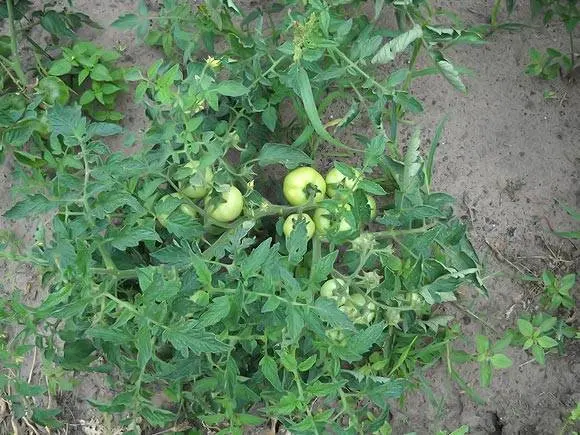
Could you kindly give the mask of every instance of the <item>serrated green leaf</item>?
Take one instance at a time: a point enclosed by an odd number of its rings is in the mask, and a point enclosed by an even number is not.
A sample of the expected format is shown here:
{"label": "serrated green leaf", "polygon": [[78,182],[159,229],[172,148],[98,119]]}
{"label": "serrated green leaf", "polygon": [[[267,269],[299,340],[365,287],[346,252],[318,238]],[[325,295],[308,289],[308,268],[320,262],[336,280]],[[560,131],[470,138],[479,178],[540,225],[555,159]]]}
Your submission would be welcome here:
{"label": "serrated green leaf", "polygon": [[3,214],[4,217],[8,219],[19,219],[31,216],[35,216],[46,213],[58,207],[58,203],[51,201],[41,194],[36,194],[30,196],[26,199],[19,202]]}
{"label": "serrated green leaf", "polygon": [[235,81],[226,80],[218,83],[215,89],[218,93],[225,96],[234,97],[238,97],[247,94],[249,91],[249,89],[240,83]]}
{"label": "serrated green leaf", "polygon": [[383,46],[374,56],[371,61],[374,64],[384,64],[393,61],[396,55],[397,54],[403,51],[413,42],[422,37],[423,33],[421,26],[415,25],[414,27],[398,36],[394,38]]}
{"label": "serrated green leaf", "polygon": [[276,390],[280,392],[284,391],[278,374],[278,369],[277,365],[275,361],[271,356],[265,355],[259,362],[260,369],[265,378],[269,381]]}
{"label": "serrated green leaf", "polygon": [[510,358],[503,354],[496,354],[491,357],[491,363],[495,369],[504,369],[512,366],[513,362]]}
{"label": "serrated green leaf", "polygon": [[172,325],[165,330],[162,335],[163,339],[169,341],[184,357],[188,356],[190,352],[196,355],[203,353],[220,353],[227,352],[231,347],[221,341],[212,333],[200,328],[197,321],[189,321]]}
{"label": "serrated green leaf", "polygon": [[206,311],[202,314],[199,320],[200,326],[205,327],[211,326],[217,324],[222,320],[227,317],[230,311],[230,297],[226,295],[214,298],[212,300]]}
{"label": "serrated green leaf", "polygon": [[61,76],[69,73],[72,69],[72,65],[68,59],[59,59],[53,62],[49,70],[48,69],[48,74],[55,76]]}
{"label": "serrated green leaf", "polygon": [[105,65],[101,64],[97,64],[90,72],[90,77],[92,80],[99,81],[113,81],[113,78],[112,78],[108,69]]}
{"label": "serrated green leaf", "polygon": [[128,227],[112,238],[111,245],[118,250],[123,251],[129,247],[134,247],[143,241],[154,241],[161,242],[161,239],[154,229],[148,228]]}

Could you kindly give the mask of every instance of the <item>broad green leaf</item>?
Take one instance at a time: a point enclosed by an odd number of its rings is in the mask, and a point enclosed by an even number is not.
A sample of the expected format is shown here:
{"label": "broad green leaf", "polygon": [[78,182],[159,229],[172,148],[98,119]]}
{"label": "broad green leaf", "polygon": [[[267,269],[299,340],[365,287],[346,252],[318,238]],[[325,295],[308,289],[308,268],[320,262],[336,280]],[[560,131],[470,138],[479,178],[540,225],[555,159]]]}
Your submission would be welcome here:
{"label": "broad green leaf", "polygon": [[286,329],[290,340],[295,343],[299,340],[303,329],[305,325],[303,313],[300,307],[288,304],[286,311]]}
{"label": "broad green leaf", "polygon": [[141,370],[144,370],[147,364],[152,356],[153,343],[152,342],[151,332],[148,327],[145,325],[141,326],[136,336],[137,359],[138,365]]}
{"label": "broad green leaf", "polygon": [[310,357],[298,364],[298,371],[303,372],[305,372],[309,370],[313,367],[316,362],[317,358],[317,354],[315,354],[310,356]]}
{"label": "broad green leaf", "polygon": [[94,101],[95,97],[93,90],[89,89],[84,92],[81,96],[78,103],[84,106]]}
{"label": "broad green leaf", "polygon": [[534,357],[539,364],[544,365],[545,365],[545,352],[543,348],[539,345],[535,344],[531,346],[531,350]]}
{"label": "broad green leaf", "polygon": [[278,374],[278,369],[277,365],[275,361],[271,356],[265,355],[259,362],[260,369],[265,378],[269,381],[276,390],[280,392],[284,391]]}
{"label": "broad green leaf", "polygon": [[374,56],[371,61],[374,64],[384,64],[392,61],[398,53],[403,51],[412,43],[416,40],[422,37],[423,34],[421,26],[415,25],[414,27],[398,36],[394,38],[382,47]]}
{"label": "broad green leaf", "polygon": [[291,264],[296,265],[300,263],[307,251],[308,240],[307,235],[306,224],[304,220],[298,220],[295,225],[293,230],[290,234],[290,236],[286,238],[286,245],[288,252],[288,260]]}
{"label": "broad green leaf", "polygon": [[215,89],[220,94],[225,96],[234,97],[238,97],[247,94],[249,91],[249,89],[240,83],[235,81],[227,80],[218,83]]}
{"label": "broad green leaf", "polygon": [[293,169],[303,164],[309,165],[313,163],[313,161],[307,154],[300,150],[287,145],[274,143],[266,143],[262,147],[258,156],[257,155],[258,164],[262,167],[275,164],[281,164],[290,169]]}
{"label": "broad green leaf", "polygon": [[140,413],[145,419],[150,424],[154,427],[163,427],[172,422],[176,420],[176,415],[172,412],[168,410],[159,408],[147,403],[146,403],[141,406]]}
{"label": "broad green leaf", "polygon": [[321,121],[312,91],[310,81],[307,73],[301,65],[295,65],[294,70],[294,77],[296,89],[302,101],[306,113],[314,129],[321,137],[329,142],[340,146],[342,144],[332,137],[325,129]]}
{"label": "broad green leaf", "polygon": [[96,81],[113,81],[113,78],[112,78],[108,69],[105,65],[101,64],[98,64],[91,70],[90,75],[91,79],[95,80]]}
{"label": "broad green leaf", "polygon": [[206,327],[214,325],[218,323],[222,320],[227,317],[230,311],[230,296],[226,295],[213,298],[206,311],[202,314],[199,320],[200,326]]}
{"label": "broad green leaf", "polygon": [[521,334],[525,337],[530,337],[534,334],[534,329],[532,325],[529,321],[520,318],[517,321],[518,328]]}
{"label": "broad green leaf", "polygon": [[267,237],[259,246],[252,250],[251,254],[240,264],[240,269],[242,276],[246,279],[259,272],[262,266],[266,261],[270,254],[270,246],[272,239]]}
{"label": "broad green leaf", "polygon": [[557,346],[558,342],[552,338],[548,336],[539,336],[537,340],[538,345],[545,349]]}
{"label": "broad green leaf", "polygon": [[373,345],[383,339],[385,326],[384,322],[380,322],[370,326],[367,328],[348,337],[346,345],[343,347],[339,347],[335,348],[337,355],[344,360],[351,363],[360,360],[366,352],[368,352]]}
{"label": "broad green leaf", "polygon": [[15,159],[20,163],[26,166],[36,168],[40,168],[46,166],[47,161],[38,156],[36,156],[27,152],[18,150],[14,150],[13,153]]}
{"label": "broad green leaf", "polygon": [[117,28],[125,30],[131,29],[136,27],[142,22],[143,18],[135,14],[130,13],[122,15],[116,20],[110,26]]}
{"label": "broad green leaf", "polygon": [[510,358],[503,354],[496,354],[491,357],[491,363],[495,369],[504,369],[512,366],[513,362]]}
{"label": "broad green leaf", "polygon": [[96,136],[110,136],[114,135],[119,134],[123,131],[122,127],[117,124],[100,122],[99,122],[89,124],[88,129],[87,127],[87,132],[91,137]]}
{"label": "broad green leaf", "polygon": [[493,371],[492,372],[492,367],[490,362],[486,360],[480,363],[480,382],[483,387],[487,387],[490,385]]}
{"label": "broad green leaf", "polygon": [[478,353],[481,354],[485,354],[489,349],[489,344],[490,346],[489,339],[485,336],[481,335],[477,335],[476,338],[476,348]]}
{"label": "broad green leaf", "polygon": [[72,69],[72,65],[68,59],[62,59],[54,61],[47,73],[54,76],[61,76],[69,73]]}
{"label": "broad green leaf", "polygon": [[53,35],[60,38],[64,37],[69,38],[74,38],[75,34],[71,26],[70,20],[66,18],[65,12],[58,12],[54,10],[47,10],[41,15],[40,22],[41,26],[48,32]]}
{"label": "broad green leaf", "polygon": [[277,111],[275,107],[273,106],[268,106],[262,113],[262,120],[264,124],[271,132],[274,132],[276,128],[277,120]]}
{"label": "broad green leaf", "polygon": [[3,214],[4,217],[8,219],[19,219],[31,216],[35,216],[46,213],[58,207],[59,203],[51,201],[41,194],[36,194],[30,196],[14,205],[14,206]]}

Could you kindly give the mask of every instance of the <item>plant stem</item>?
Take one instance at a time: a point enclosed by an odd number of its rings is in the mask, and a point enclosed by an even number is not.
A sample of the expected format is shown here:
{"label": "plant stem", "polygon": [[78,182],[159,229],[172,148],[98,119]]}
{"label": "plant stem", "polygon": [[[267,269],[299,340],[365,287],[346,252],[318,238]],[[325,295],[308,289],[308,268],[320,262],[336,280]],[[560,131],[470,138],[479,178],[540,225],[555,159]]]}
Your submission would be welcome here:
{"label": "plant stem", "polygon": [[18,53],[17,38],[14,20],[13,0],[6,0],[7,7],[9,28],[11,43],[11,48],[13,59],[12,63],[12,67],[17,76],[21,86],[26,86],[27,80],[22,68],[20,60]]}
{"label": "plant stem", "polygon": [[387,238],[393,238],[402,235],[423,233],[435,227],[438,224],[434,223],[417,228],[408,229],[394,230],[383,231],[374,233],[373,234],[376,239]]}

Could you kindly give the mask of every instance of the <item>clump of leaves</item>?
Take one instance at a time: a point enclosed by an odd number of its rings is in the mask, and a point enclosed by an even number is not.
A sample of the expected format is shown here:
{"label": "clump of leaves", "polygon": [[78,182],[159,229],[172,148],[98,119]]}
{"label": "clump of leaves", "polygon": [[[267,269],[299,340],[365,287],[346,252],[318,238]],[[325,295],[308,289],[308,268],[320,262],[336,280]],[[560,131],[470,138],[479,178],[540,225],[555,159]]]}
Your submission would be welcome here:
{"label": "clump of leaves", "polygon": [[566,324],[564,320],[544,313],[540,313],[530,316],[523,316],[517,320],[518,329],[515,333],[514,337],[514,341],[522,345],[524,350],[529,350],[537,362],[543,365],[545,364],[546,353],[553,349],[564,350],[564,344],[566,339],[573,339],[577,333],[576,329]]}
{"label": "clump of leaves", "polygon": [[511,341],[511,336],[507,335],[502,339],[492,345],[488,337],[479,334],[476,338],[476,350],[477,352],[476,359],[479,363],[480,367],[480,384],[485,387],[489,386],[491,384],[493,369],[503,369],[511,367],[513,363],[509,357],[502,353],[509,345]]}
{"label": "clump of leaves", "polygon": [[[56,59],[52,62],[48,71],[49,76],[66,78],[70,85],[80,97],[78,99],[79,104],[83,107],[84,111],[97,121],[118,121],[123,118],[123,114],[115,110],[116,106],[116,99],[120,93],[127,90],[125,76],[127,69],[116,66],[115,62],[121,55],[116,51],[103,49],[88,41],[77,42],[70,48],[63,48],[60,58]],[[59,100],[60,105],[65,103]]]}
{"label": "clump of leaves", "polygon": [[542,279],[544,286],[544,295],[542,295],[541,302],[545,307],[551,311],[554,311],[561,307],[567,309],[572,309],[575,305],[574,299],[570,292],[574,286],[576,279],[576,274],[568,274],[559,279],[551,270],[545,270],[542,275]]}
{"label": "clump of leaves", "polygon": [[548,80],[553,80],[572,71],[573,64],[570,56],[563,53],[557,49],[549,48],[543,53],[534,48],[530,48],[529,54],[530,58],[530,61],[525,70],[526,74]]}

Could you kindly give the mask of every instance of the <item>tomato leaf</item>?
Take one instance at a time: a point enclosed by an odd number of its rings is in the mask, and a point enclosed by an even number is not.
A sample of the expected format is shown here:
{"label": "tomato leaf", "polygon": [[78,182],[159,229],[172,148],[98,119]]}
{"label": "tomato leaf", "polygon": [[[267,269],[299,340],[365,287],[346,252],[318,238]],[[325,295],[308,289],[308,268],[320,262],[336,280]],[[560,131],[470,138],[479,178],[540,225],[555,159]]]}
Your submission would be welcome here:
{"label": "tomato leaf", "polygon": [[284,144],[270,143],[266,143],[262,147],[258,156],[257,155],[258,164],[262,167],[275,164],[281,164],[290,169],[293,169],[301,165],[307,164],[312,164],[313,160],[304,152]]}

